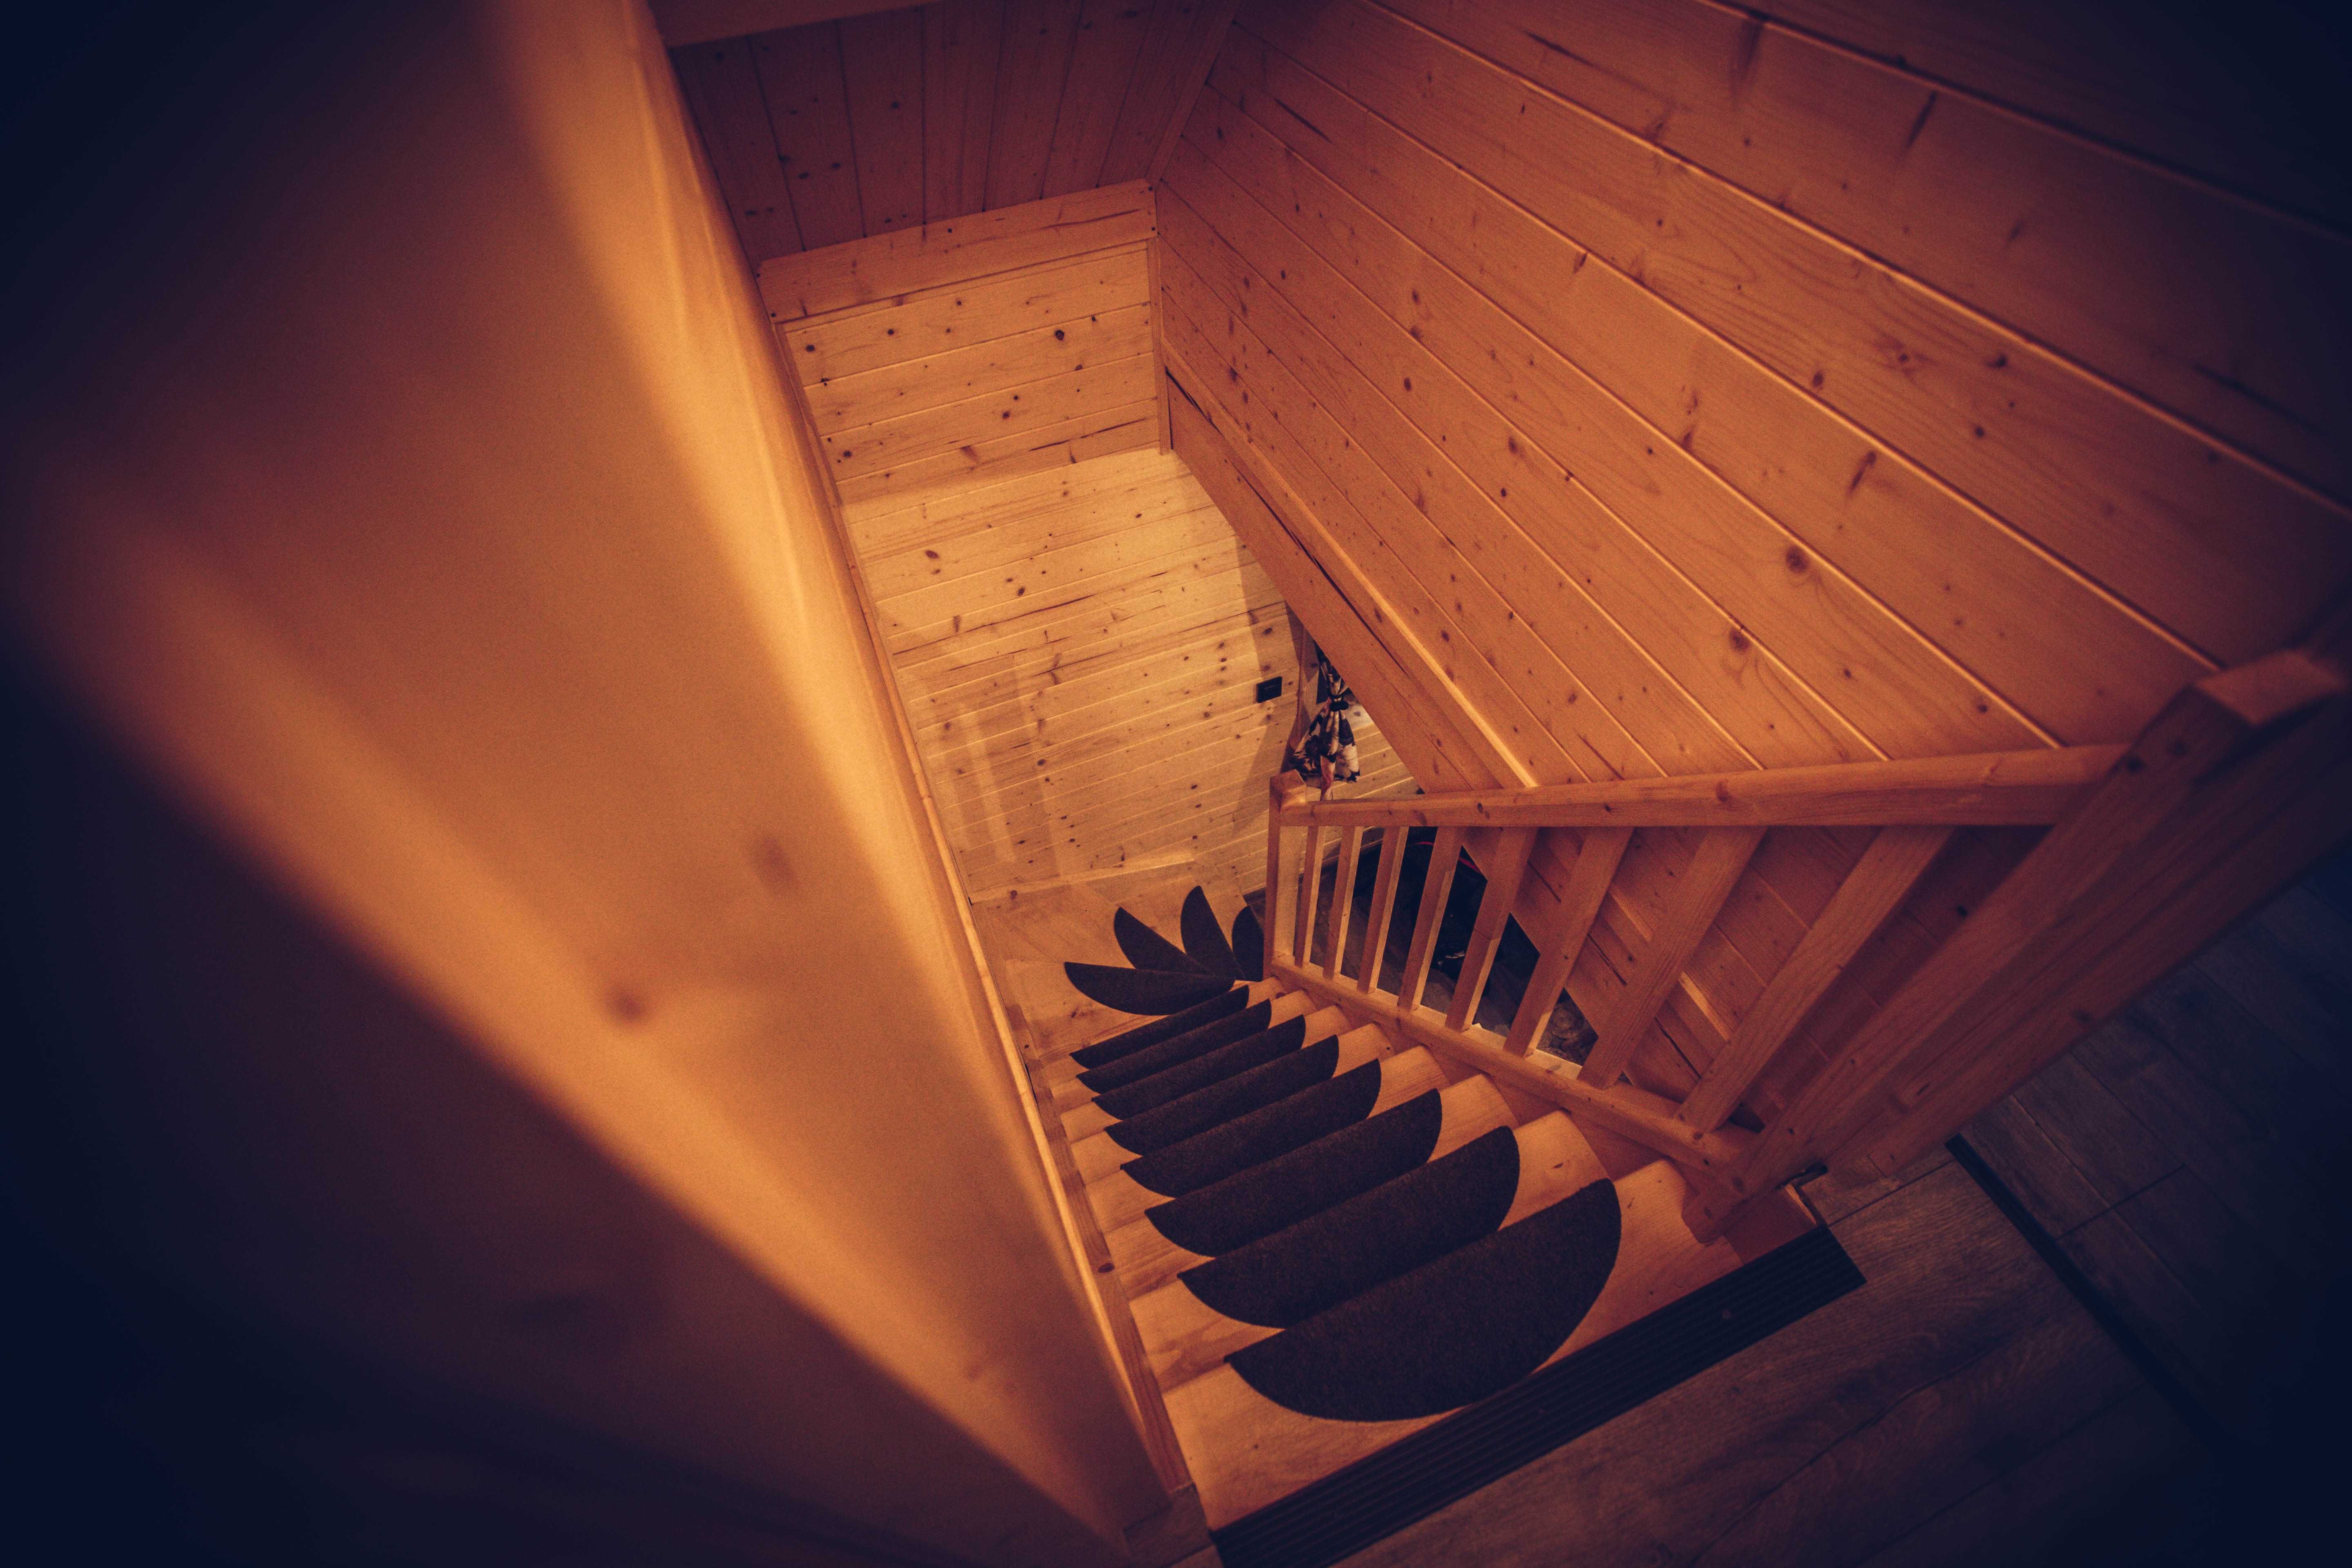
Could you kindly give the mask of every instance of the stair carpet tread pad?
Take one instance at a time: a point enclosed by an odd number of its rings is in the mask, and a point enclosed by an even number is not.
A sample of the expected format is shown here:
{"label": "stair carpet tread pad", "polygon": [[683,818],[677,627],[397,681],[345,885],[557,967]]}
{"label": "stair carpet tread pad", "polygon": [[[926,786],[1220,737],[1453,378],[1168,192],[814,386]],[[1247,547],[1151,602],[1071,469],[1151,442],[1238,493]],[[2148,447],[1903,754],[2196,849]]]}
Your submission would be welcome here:
{"label": "stair carpet tread pad", "polygon": [[1181,900],[1180,948],[1121,907],[1112,920],[1132,978],[1094,965],[1066,965],[1070,985],[1106,1005],[1167,1015],[1070,1053],[1055,1098],[1076,1163],[1213,1528],[1222,1530],[1460,1408],[1476,1404],[1738,1268],[1730,1243],[1698,1244],[1680,1218],[1687,1185],[1673,1163],[1660,1159],[1614,1180],[1567,1113],[1550,1110],[1519,1126],[1493,1082],[1475,1072],[1451,1083],[1433,1056],[1297,994],[1229,980],[1255,970],[1255,922],[1235,915],[1229,942],[1197,887]]}

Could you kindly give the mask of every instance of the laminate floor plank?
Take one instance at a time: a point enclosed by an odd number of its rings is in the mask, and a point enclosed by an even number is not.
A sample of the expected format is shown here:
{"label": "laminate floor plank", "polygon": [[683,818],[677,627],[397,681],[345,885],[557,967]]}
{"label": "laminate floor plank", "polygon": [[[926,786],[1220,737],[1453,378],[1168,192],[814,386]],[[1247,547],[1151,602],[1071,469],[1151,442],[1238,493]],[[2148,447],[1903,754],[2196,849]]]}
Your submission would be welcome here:
{"label": "laminate floor plank", "polygon": [[[1932,1390],[2049,1322],[2082,1310],[1964,1172],[1947,1161],[1853,1210],[1833,1227],[1867,1281],[1862,1289],[1575,1441],[1348,1560],[1365,1568],[1444,1563],[1624,1565],[1691,1562],[1782,1487],[1925,1390]],[[1922,1495],[1908,1520],[1898,1509],[1878,1527],[1883,1535],[1925,1524],[1941,1503]],[[1995,1420],[1989,1406],[1948,1404],[1953,1422]],[[1932,1427],[1931,1403],[1916,1407],[1912,1418]]]}
{"label": "laminate floor plank", "polygon": [[1855,1568],[1958,1568],[2000,1563],[2009,1568],[2039,1568],[2117,1559],[2102,1555],[2116,1549],[2116,1521],[2165,1519],[2168,1488],[2196,1463],[2200,1452],[2187,1431],[2145,1386],[2079,1426],[2054,1444],[1868,1558]]}

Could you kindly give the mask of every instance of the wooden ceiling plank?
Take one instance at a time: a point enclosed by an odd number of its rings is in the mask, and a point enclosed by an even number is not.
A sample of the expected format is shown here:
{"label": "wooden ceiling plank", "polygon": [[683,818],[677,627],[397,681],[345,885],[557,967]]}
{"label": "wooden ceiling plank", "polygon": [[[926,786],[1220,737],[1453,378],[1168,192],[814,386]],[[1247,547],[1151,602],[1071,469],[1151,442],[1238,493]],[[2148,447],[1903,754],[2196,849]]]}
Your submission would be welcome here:
{"label": "wooden ceiling plank", "polygon": [[838,25],[852,142],[866,236],[920,224],[924,217],[925,154],[922,59],[925,21],[920,8],[908,7],[845,19]]}
{"label": "wooden ceiling plank", "polygon": [[1075,0],[1008,0],[995,100],[995,114],[986,185],[986,207],[992,209],[1034,202],[1043,195],[1046,163],[1076,41],[1078,7]]}
{"label": "wooden ceiling plank", "polygon": [[809,29],[789,29],[758,36],[750,40],[776,145],[782,157],[805,250],[812,251],[864,237],[837,26],[827,22]]}
{"label": "wooden ceiling plank", "polygon": [[679,48],[671,57],[748,261],[754,267],[770,257],[795,253],[803,247],[749,47],[739,40]]}
{"label": "wooden ceiling plank", "polygon": [[878,236],[861,242],[856,249],[830,255],[814,249],[760,268],[758,283],[772,321],[785,323],[935,288],[1139,243],[1156,232],[1150,192],[1138,181]]}
{"label": "wooden ceiling plank", "polygon": [[1128,97],[1155,13],[1151,0],[1085,0],[1046,163],[1042,193],[1048,196],[1102,184],[1102,170],[1121,108]]}
{"label": "wooden ceiling plank", "polygon": [[1004,9],[1003,0],[940,0],[924,7],[924,220],[929,224],[981,211],[985,201],[985,184]]}

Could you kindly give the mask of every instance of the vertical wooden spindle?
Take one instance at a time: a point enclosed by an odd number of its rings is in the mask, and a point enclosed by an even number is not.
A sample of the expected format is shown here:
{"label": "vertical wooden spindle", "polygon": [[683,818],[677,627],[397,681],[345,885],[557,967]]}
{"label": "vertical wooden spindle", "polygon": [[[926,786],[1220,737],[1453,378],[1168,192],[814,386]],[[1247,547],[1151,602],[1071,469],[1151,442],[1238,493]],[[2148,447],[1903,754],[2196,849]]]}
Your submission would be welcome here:
{"label": "vertical wooden spindle", "polygon": [[1352,910],[1352,891],[1365,829],[1350,826],[1341,830],[1327,930],[1328,951],[1324,968],[1327,979],[1337,979],[1340,974],[1345,942]]}
{"label": "vertical wooden spindle", "polygon": [[1311,967],[1313,937],[1318,900],[1324,830],[1319,824],[1309,822],[1307,826],[1300,874],[1300,889],[1295,941],[1296,963],[1302,969]]}
{"label": "vertical wooden spindle", "polygon": [[1529,1052],[1565,986],[1601,910],[1632,837],[1632,829],[1586,828],[1564,895],[1552,943],[1540,959],[1506,1041],[1507,1048],[1518,1055]]}
{"label": "vertical wooden spindle", "polygon": [[1538,829],[1523,827],[1506,830],[1499,837],[1490,863],[1489,875],[1447,1016],[1447,1026],[1458,1032],[1470,1026],[1515,901]]}
{"label": "vertical wooden spindle", "polygon": [[1420,908],[1398,994],[1401,1007],[1408,1012],[1418,1006],[1430,967],[1438,931],[1454,877],[1464,835],[1461,828],[1446,827],[1437,833],[1422,892]]}
{"label": "vertical wooden spindle", "polygon": [[1407,839],[1407,830],[1402,824],[1392,824],[1383,828],[1379,868],[1368,920],[1358,987],[1363,993],[1376,990],[1391,919],[1403,853]]}

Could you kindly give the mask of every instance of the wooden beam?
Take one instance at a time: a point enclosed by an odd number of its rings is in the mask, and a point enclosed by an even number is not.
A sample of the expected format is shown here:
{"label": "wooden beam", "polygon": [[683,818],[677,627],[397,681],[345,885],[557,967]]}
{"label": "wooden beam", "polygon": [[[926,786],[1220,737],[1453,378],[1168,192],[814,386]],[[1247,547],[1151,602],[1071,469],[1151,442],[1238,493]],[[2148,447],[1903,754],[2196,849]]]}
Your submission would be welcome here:
{"label": "wooden beam", "polygon": [[2200,680],[2182,692],[2137,739],[2112,770],[1841,1049],[1836,1058],[1769,1126],[1750,1157],[1727,1185],[1734,1202],[1770,1190],[1840,1147],[1892,1103],[1886,1097],[1969,1029],[1946,1030],[1963,1016],[2015,998],[2036,954],[2058,940],[2092,944],[2077,960],[2095,957],[2098,942],[2124,935],[2126,910],[2096,897],[2121,866],[2178,848],[2161,842],[2165,822],[2182,807],[2211,798],[2260,816],[2260,788],[2278,784],[2258,762],[2274,754],[2314,708],[2341,702],[2348,683],[2342,673],[2299,652],[2284,651]]}
{"label": "wooden beam", "polygon": [[1329,825],[1400,823],[1413,826],[2011,826],[2053,824],[2112,767],[2126,748],[2116,744],[1900,760],[1424,795],[1401,802],[1328,802],[1306,806],[1306,819]]}
{"label": "wooden beam", "polygon": [[760,291],[772,321],[782,323],[947,284],[1150,240],[1156,229],[1150,187],[1139,180],[898,230],[763,261],[757,268]]}
{"label": "wooden beam", "polygon": [[1382,842],[1376,883],[1370,910],[1358,989],[1369,992],[1376,988],[1391,919],[1407,834],[1402,826],[1382,829]]}
{"label": "wooden beam", "polygon": [[1731,1170],[1747,1159],[1756,1137],[1736,1127],[1704,1132],[1675,1119],[1675,1102],[1626,1085],[1602,1090],[1593,1087],[1572,1063],[1546,1057],[1517,1057],[1475,1036],[1450,1030],[1425,1011],[1401,1006],[1397,998],[1386,993],[1361,994],[1286,961],[1272,966],[1271,977],[1399,1033],[1503,1084],[1546,1100],[1609,1131],[1632,1139],[1697,1172],[1715,1173]]}
{"label": "wooden beam", "polygon": [[1601,910],[1632,837],[1630,828],[1593,828],[1586,830],[1559,908],[1558,921],[1551,944],[1539,962],[1506,1041],[1506,1049],[1517,1055],[1527,1055],[1561,994]]}
{"label": "wooden beam", "polygon": [[1910,891],[1946,845],[1954,829],[1937,826],[1887,827],[1879,832],[1832,900],[1745,1014],[1677,1115],[1685,1121],[1708,1131],[1723,1124],[1809,1011]]}
{"label": "wooden beam", "polygon": [[2352,833],[2352,703],[2339,700],[2255,759],[2232,758],[2231,784],[2174,816],[2160,836],[2129,857],[1987,990],[1990,1002],[1962,1012],[1898,1076],[1891,1098],[1904,1114],[1874,1123],[1827,1156],[1838,1169],[1868,1172],[1944,1142],[1981,1110],[2042,1069],[2082,1036],[2180,964]]}
{"label": "wooden beam", "polygon": [[1603,1088],[1620,1077],[1762,840],[1764,829],[1745,827],[1711,830],[1703,837],[1647,946],[1634,955],[1633,971],[1609,1017],[1599,1027],[1599,1037],[1585,1064],[1584,1076]]}
{"label": "wooden beam", "polygon": [[1447,1015],[1448,1028],[1464,1030],[1472,1022],[1518,890],[1538,830],[1532,827],[1507,830],[1487,858],[1486,884]]}
{"label": "wooden beam", "polygon": [[1239,5],[1239,0],[1204,0],[1207,8],[1202,18],[1202,27],[1197,38],[1198,49],[1180,65],[1181,88],[1173,112],[1161,130],[1147,176],[1156,182],[1163,174],[1221,48]]}
{"label": "wooden beam", "polygon": [[1415,927],[1397,994],[1407,1014],[1417,1008],[1433,958],[1434,944],[1459,859],[1463,834],[1459,828],[1440,829],[1428,863],[1421,893]]}

